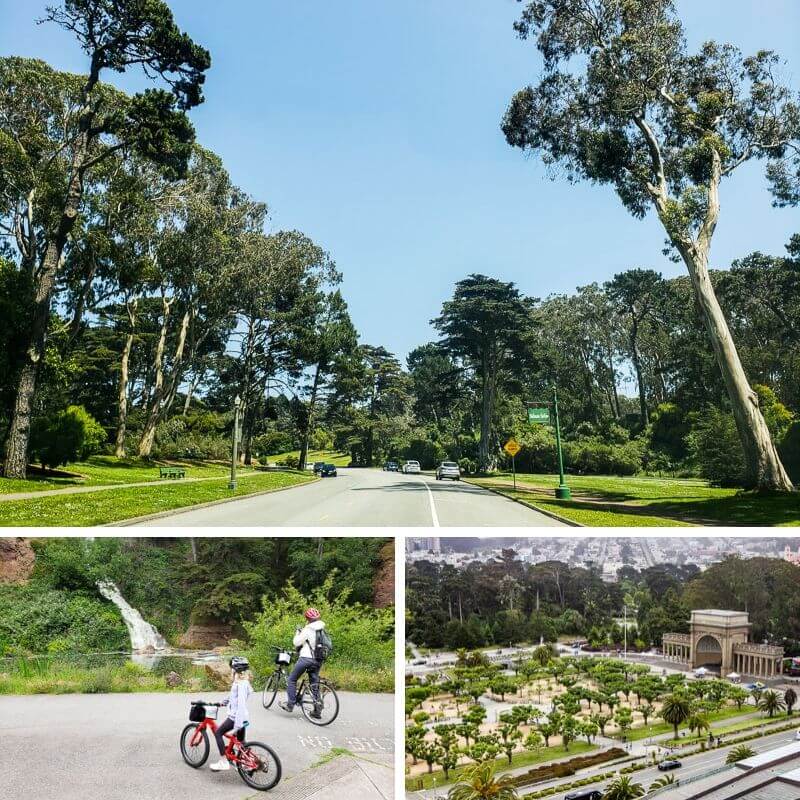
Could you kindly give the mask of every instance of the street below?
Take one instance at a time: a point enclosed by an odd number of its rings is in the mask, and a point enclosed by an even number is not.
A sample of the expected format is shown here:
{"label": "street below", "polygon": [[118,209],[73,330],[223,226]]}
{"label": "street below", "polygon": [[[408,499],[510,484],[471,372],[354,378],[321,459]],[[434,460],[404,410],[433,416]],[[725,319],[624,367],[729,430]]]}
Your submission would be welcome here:
{"label": "street below", "polygon": [[186,511],[141,523],[149,526],[208,527],[233,526],[313,526],[476,527],[506,526],[523,527],[556,527],[564,524],[535,510],[482,488],[460,481],[438,481],[430,475],[410,475],[373,469],[340,468],[338,475],[285,491],[249,497],[215,506]]}

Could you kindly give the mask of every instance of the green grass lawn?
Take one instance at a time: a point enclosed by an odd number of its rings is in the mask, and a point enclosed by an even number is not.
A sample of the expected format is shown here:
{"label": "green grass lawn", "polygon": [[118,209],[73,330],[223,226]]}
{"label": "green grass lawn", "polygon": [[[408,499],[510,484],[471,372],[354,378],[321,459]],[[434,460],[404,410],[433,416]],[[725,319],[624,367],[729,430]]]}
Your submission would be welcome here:
{"label": "green grass lawn", "polygon": [[[529,751],[513,753],[511,765],[505,755],[496,759],[498,775],[510,769],[529,766],[534,766],[555,760],[567,758],[588,753],[597,749],[597,745],[590,745],[583,741],[575,741],[570,744],[569,751],[565,751],[561,745],[542,748],[536,752]],[[422,788],[429,789],[434,787],[434,780],[437,787],[457,782],[464,770],[472,765],[464,765],[450,771],[448,778],[445,780],[443,770],[435,769],[430,773],[426,773],[406,778],[406,790],[415,791]]]}
{"label": "green grass lawn", "polygon": [[[159,466],[166,463],[186,468],[186,478],[209,477],[223,477],[229,473],[229,467],[225,465],[191,461],[147,461],[136,458],[118,459],[113,456],[93,456],[84,462],[71,463],[62,468],[62,471],[76,473],[79,477],[57,477],[30,472],[28,480],[7,479],[0,477],[0,494],[40,491],[78,486],[98,486],[150,481],[159,479]],[[239,468],[243,471],[251,471],[247,468]]]}
{"label": "green grass lawn", "polygon": [[[650,736],[659,736],[673,731],[673,726],[663,722],[654,722],[647,726],[636,727],[628,731],[626,735],[627,741],[641,740]],[[755,709],[751,706],[744,706],[741,711],[735,706],[727,706],[707,717],[711,723],[752,714]],[[690,733],[685,725],[679,728],[679,736],[681,731],[687,732],[687,738]],[[619,734],[615,733],[613,738],[621,738]],[[713,728],[715,736],[718,732],[718,728]]]}
{"label": "green grass lawn", "polygon": [[245,473],[236,490],[232,491],[227,488],[227,473],[223,472],[218,479],[192,483],[176,481],[157,485],[104,490],[96,492],[64,495],[0,502],[0,526],[88,526],[120,521],[143,515],[185,507],[201,503],[273,489],[287,488],[313,480],[313,476],[296,472]]}
{"label": "green grass lawn", "polygon": [[[326,450],[309,450],[307,457],[307,463],[313,463],[319,461],[333,464],[336,466],[348,466],[351,461],[351,457],[349,453],[343,453],[338,451]],[[288,457],[298,459],[300,454],[300,450],[295,450],[279,454],[267,456],[268,463],[277,463],[283,461]]]}
{"label": "green grass lawn", "polygon": [[469,479],[477,484],[490,486],[508,495],[585,525],[598,526],[754,525],[773,526],[800,526],[800,492],[789,495],[763,495],[710,486],[705,480],[640,476],[628,477],[604,476],[567,476],[567,483],[572,491],[573,499],[568,501],[554,499],[553,491],[559,482],[557,475],[531,474],[517,475],[517,492],[506,484],[512,479],[510,473],[498,473],[492,477]]}

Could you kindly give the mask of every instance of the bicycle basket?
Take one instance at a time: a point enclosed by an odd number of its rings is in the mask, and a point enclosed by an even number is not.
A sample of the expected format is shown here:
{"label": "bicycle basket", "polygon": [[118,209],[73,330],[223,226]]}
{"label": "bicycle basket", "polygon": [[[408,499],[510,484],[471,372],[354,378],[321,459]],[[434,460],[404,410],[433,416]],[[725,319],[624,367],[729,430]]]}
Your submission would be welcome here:
{"label": "bicycle basket", "polygon": [[204,721],[206,717],[206,712],[205,707],[201,704],[196,704],[192,703],[190,710],[189,719],[191,722],[195,722],[199,723]]}
{"label": "bicycle basket", "polygon": [[289,652],[284,651],[280,651],[276,654],[275,663],[279,665],[289,665],[291,661],[291,656]]}

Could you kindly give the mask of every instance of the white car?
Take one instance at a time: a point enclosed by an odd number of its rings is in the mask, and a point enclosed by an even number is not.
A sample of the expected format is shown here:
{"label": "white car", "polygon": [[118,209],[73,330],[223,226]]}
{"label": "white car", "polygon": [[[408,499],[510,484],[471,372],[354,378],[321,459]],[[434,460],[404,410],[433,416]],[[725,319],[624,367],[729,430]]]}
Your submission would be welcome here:
{"label": "white car", "polygon": [[405,462],[402,468],[402,472],[406,474],[420,474],[421,468],[419,462],[414,460],[410,460]]}
{"label": "white car", "polygon": [[436,471],[436,479],[441,480],[446,478],[458,481],[460,478],[460,468],[456,462],[446,461],[442,461]]}

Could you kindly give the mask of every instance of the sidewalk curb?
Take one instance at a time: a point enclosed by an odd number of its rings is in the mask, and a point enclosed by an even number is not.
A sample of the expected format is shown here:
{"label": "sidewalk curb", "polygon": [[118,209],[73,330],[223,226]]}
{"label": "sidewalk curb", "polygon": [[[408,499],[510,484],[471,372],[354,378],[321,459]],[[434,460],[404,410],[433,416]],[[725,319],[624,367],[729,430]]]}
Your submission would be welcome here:
{"label": "sidewalk curb", "polygon": [[568,526],[575,527],[587,527],[580,523],[561,516],[552,511],[546,510],[520,499],[508,496],[501,490],[475,483],[466,478],[465,481],[480,488],[487,490],[514,502],[518,503],[551,518],[561,522]]}
{"label": "sidewalk curb", "polygon": [[278,487],[202,503],[185,506],[169,510],[103,524],[98,527],[127,527],[136,525],[142,522],[166,518],[190,511],[212,507],[224,504],[243,500],[248,498],[261,496],[283,491],[300,488],[306,485],[310,485],[321,479],[316,477],[311,480],[291,486]]}

